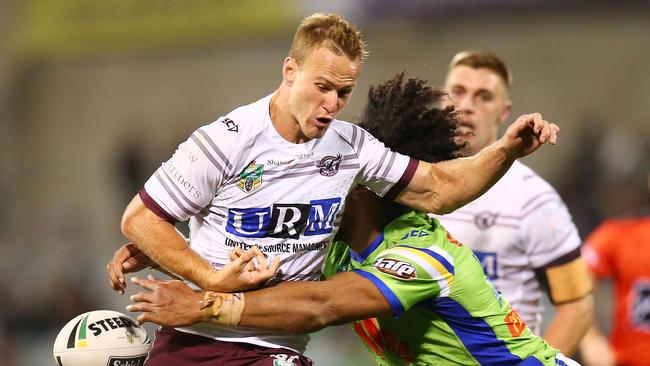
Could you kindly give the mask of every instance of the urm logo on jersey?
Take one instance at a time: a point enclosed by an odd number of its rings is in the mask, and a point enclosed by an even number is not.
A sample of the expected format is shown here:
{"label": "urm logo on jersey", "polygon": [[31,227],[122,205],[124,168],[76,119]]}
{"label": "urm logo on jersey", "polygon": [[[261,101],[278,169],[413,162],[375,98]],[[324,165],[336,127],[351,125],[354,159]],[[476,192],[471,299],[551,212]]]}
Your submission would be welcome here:
{"label": "urm logo on jersey", "polygon": [[240,237],[253,238],[269,237],[278,238],[287,238],[298,239],[301,233],[306,236],[312,236],[332,233],[333,223],[341,204],[341,197],[318,200],[313,200],[308,204],[275,204],[271,207],[253,208],[229,208],[226,231]]}

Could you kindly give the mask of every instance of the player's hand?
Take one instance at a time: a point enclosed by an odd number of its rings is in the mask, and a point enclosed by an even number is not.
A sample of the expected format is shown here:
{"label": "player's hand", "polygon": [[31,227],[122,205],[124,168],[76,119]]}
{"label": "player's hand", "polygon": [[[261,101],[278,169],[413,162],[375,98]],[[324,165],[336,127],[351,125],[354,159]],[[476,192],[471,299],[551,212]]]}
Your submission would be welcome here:
{"label": "player's hand", "polygon": [[110,284],[113,290],[117,291],[118,293],[123,294],[126,287],[125,273],[136,272],[149,267],[155,264],[151,259],[142,252],[132,243],[127,243],[118,249],[114,254],[112,258],[108,263],[106,267]]}
{"label": "player's hand", "polygon": [[150,322],[163,326],[176,327],[192,325],[202,321],[203,317],[201,309],[202,292],[198,292],[193,290],[183,282],[176,280],[159,280],[149,275],[146,280],[135,277],[131,278],[131,281],[142,288],[142,290],[129,298],[134,303],[129,305],[125,308],[130,312],[141,312],[136,321],[140,324],[146,322]]}
{"label": "player's hand", "polygon": [[548,142],[553,145],[557,144],[557,139],[560,128],[555,124],[544,120],[541,114],[537,113],[533,113],[520,116],[514,123],[509,126],[504,135],[498,142],[502,144],[509,156],[515,158],[519,158],[527,155],[533,152],[543,144]]}
{"label": "player's hand", "polygon": [[276,256],[270,264],[266,257],[257,246],[253,246],[251,249],[244,251],[238,248],[230,252],[230,256],[231,262],[224,266],[215,274],[216,282],[210,290],[225,292],[235,292],[260,286],[262,284],[275,275],[279,266],[279,257]]}
{"label": "player's hand", "polygon": [[614,352],[609,345],[608,341],[604,337],[588,332],[582,340],[580,347],[582,361],[585,366],[614,366],[616,365]]}

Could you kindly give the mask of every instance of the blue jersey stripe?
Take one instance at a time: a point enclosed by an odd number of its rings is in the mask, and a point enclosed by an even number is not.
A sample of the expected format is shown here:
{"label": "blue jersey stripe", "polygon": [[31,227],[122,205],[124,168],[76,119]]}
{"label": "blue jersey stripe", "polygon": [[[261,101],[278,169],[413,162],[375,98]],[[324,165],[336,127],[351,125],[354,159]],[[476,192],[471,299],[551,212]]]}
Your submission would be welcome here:
{"label": "blue jersey stripe", "polygon": [[398,317],[405,311],[400,301],[393,291],[382,281],[378,277],[373,274],[360,269],[352,271],[358,274],[369,280],[377,287],[387,300],[393,310],[393,316]]}
{"label": "blue jersey stripe", "polygon": [[445,259],[444,257],[437,253],[431,250],[424,248],[415,247],[404,245],[398,245],[390,249],[402,247],[413,249],[420,251],[421,251],[432,257],[442,265],[444,266],[447,271],[453,275],[455,274],[454,266]]}
{"label": "blue jersey stripe", "polygon": [[380,235],[371,242],[369,246],[365,249],[359,253],[357,253],[350,249],[349,251],[350,253],[351,259],[359,263],[363,263],[377,248],[384,240],[384,235],[383,230]]}
{"label": "blue jersey stripe", "polygon": [[[428,299],[423,301],[418,304],[442,317],[444,321],[448,324],[468,351],[480,364],[485,366],[494,365],[520,365],[522,359],[516,355],[512,354],[505,344],[503,340],[498,339],[491,326],[480,318],[475,318],[460,304],[456,301],[450,298],[444,297],[445,298]],[[532,363],[521,363],[523,365],[536,365]]]}
{"label": "blue jersey stripe", "polygon": [[529,356],[521,362],[516,365],[517,366],[543,366],[543,363],[533,356]]}

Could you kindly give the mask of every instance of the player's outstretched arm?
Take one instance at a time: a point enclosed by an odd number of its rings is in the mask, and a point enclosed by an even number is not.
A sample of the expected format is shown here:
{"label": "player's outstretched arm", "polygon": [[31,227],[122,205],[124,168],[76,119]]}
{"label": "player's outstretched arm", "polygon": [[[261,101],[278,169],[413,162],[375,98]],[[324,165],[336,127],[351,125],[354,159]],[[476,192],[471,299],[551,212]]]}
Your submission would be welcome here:
{"label": "player's outstretched arm", "polygon": [[537,150],[540,146],[548,141],[552,144],[556,144],[559,131],[558,125],[545,121],[539,112],[521,116],[509,127],[504,135],[496,142],[472,157],[450,160],[432,164],[421,161],[409,185],[397,196],[396,200],[401,203],[424,212],[432,212],[440,214],[449,213],[473,200],[485,192],[501,178],[516,159],[527,155]]}
{"label": "player's outstretched arm", "polygon": [[132,280],[144,289],[130,299],[135,302],[126,308],[131,312],[143,312],[137,319],[139,323],[150,322],[166,326],[185,326],[204,321],[208,321],[222,325],[250,327],[296,333],[312,332],[331,325],[336,325],[391,312],[390,305],[378,289],[368,280],[352,272],[345,272],[334,275],[325,281],[284,282],[272,287],[250,292],[233,294],[219,293],[211,293],[207,295],[192,290],[180,281],[162,281],[151,278]]}

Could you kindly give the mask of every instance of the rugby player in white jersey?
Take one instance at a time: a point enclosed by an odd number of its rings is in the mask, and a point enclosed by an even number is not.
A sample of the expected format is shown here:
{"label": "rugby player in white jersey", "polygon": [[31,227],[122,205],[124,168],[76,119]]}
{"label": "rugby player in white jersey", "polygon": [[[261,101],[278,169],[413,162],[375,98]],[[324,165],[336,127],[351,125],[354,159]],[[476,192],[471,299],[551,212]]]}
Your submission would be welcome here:
{"label": "rugby player in white jersey", "polygon": [[[472,248],[482,263],[487,276],[518,312],[529,327],[538,333],[541,321],[543,288],[547,286],[556,312],[543,338],[567,355],[574,353],[580,340],[590,325],[593,302],[587,269],[580,255],[581,241],[570,214],[555,189],[524,164],[517,161],[497,183],[479,198],[452,213],[436,217],[459,241]],[[511,109],[509,94],[511,76],[504,62],[495,55],[482,51],[462,51],[452,59],[446,81],[446,89],[456,108],[462,113],[458,118],[461,132],[460,141],[466,144],[462,151],[464,156],[475,156],[496,141],[499,124],[506,120]]]}
{"label": "rugby player in white jersey", "polygon": [[[365,185],[379,195],[426,212],[450,212],[477,197],[497,180],[517,158],[531,153],[546,141],[556,142],[559,127],[543,120],[540,114],[524,115],[511,125],[503,138],[474,157],[435,164],[421,162],[391,151],[361,128],[335,118],[348,101],[356,84],[365,53],[360,34],[354,27],[337,15],[315,14],[305,19],[297,31],[289,53],[282,65],[283,80],[276,91],[258,101],[235,110],[211,124],[200,128],[152,176],[128,206],[123,216],[122,231],[136,247],[164,269],[180,276],[206,290],[233,291],[241,287],[241,282],[229,280],[219,269],[229,261],[228,253],[233,247],[257,245],[268,256],[281,263],[275,280],[317,280],[325,254],[339,225],[345,197],[354,184]],[[188,344],[213,342],[215,354],[205,356],[221,365],[232,364],[271,365],[274,361],[273,354],[283,351],[287,357],[300,356],[300,365],[310,362],[299,354],[304,351],[308,336],[238,328],[222,328],[201,324],[157,334],[146,365],[183,365],[192,351]],[[125,286],[122,264],[131,254],[118,251],[107,267],[113,289],[122,292]],[[174,222],[190,219],[190,247],[174,227]]]}

